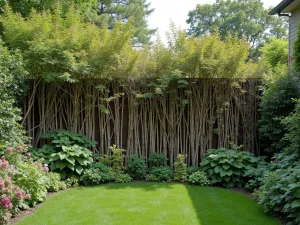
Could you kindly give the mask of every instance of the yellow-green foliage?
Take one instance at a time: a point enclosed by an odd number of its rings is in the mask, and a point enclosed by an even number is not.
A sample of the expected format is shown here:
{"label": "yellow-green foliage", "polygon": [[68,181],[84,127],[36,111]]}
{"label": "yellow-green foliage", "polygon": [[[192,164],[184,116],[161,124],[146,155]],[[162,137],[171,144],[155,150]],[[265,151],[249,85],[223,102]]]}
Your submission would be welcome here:
{"label": "yellow-green foliage", "polygon": [[48,12],[38,13],[33,11],[27,20],[22,17],[13,13],[7,6],[6,11],[2,19],[6,43],[12,48],[19,48],[23,53],[27,70],[29,71],[31,78],[43,78],[47,80],[64,80],[73,81],[77,79],[94,78],[103,78],[122,75],[131,70],[132,63],[135,59],[136,52],[131,45],[131,38],[133,34],[133,27],[131,23],[124,25],[120,23],[116,24],[115,28],[109,31],[106,27],[100,29],[93,24],[83,22],[81,15],[72,6],[64,16],[59,8],[52,14]]}
{"label": "yellow-green foliage", "polygon": [[232,78],[255,77],[261,74],[261,67],[251,63],[246,63],[249,50],[249,46],[247,42],[236,37],[229,37],[224,41],[217,35],[205,35],[199,38],[187,37],[185,32],[177,29],[172,25],[167,47],[160,41],[155,42],[152,46],[147,46],[143,48],[134,48],[132,42],[134,34],[133,21],[125,24],[119,23],[111,30],[106,27],[98,28],[93,24],[84,22],[81,14],[72,7],[64,14],[58,6],[53,13],[46,12],[38,13],[33,11],[27,19],[15,14],[7,7],[1,19],[4,30],[4,36],[7,44],[14,49],[18,48],[22,51],[25,62],[25,66],[29,73],[31,78],[42,78],[46,80],[62,80],[72,82],[82,79],[97,78],[118,78],[129,79],[140,77],[155,78],[169,76],[175,72],[185,78]]}

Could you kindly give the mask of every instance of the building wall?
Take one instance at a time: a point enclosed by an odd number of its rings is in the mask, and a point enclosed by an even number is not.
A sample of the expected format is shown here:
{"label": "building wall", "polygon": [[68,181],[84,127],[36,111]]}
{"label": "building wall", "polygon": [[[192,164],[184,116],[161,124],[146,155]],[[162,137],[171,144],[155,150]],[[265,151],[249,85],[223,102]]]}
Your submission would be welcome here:
{"label": "building wall", "polygon": [[293,45],[297,37],[297,32],[300,20],[300,7],[298,7],[294,12],[293,10],[292,15],[289,20],[289,56],[291,57],[293,53]]}

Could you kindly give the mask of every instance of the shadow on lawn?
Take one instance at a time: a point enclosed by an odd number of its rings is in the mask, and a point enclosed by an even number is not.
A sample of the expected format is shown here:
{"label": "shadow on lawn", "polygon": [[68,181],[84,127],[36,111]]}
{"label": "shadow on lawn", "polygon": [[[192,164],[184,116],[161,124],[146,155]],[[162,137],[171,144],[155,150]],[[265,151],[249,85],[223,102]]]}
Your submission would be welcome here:
{"label": "shadow on lawn", "polygon": [[253,199],[246,195],[221,188],[217,187],[202,187],[191,185],[186,185],[185,187],[192,202],[197,215],[198,220],[201,225],[217,225],[221,224],[223,225],[227,224],[234,225],[255,225],[278,225],[280,224],[278,220],[268,215],[264,212],[263,208],[257,205]]}
{"label": "shadow on lawn", "polygon": [[[146,191],[154,191],[160,189],[171,189],[173,188],[172,184],[168,183],[164,183],[140,182],[135,182],[131,183],[126,183],[122,184],[118,183],[109,183],[102,186],[106,189],[122,190],[127,189],[142,189]],[[97,186],[91,186],[88,188],[97,188]]]}

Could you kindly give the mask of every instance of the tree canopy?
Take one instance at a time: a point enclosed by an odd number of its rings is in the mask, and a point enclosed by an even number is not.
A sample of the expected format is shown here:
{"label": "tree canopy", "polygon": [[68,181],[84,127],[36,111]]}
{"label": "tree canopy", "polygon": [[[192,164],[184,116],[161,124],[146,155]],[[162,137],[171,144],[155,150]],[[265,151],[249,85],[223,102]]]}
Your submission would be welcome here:
{"label": "tree canopy", "polygon": [[219,35],[206,35],[198,38],[187,37],[186,32],[172,28],[170,33],[168,47],[159,41],[152,45],[136,49],[131,41],[135,31],[132,20],[124,24],[120,22],[115,24],[114,28],[110,29],[103,26],[99,28],[93,23],[86,22],[83,15],[72,7],[63,15],[59,6],[53,13],[47,12],[38,13],[33,11],[27,19],[7,8],[1,18],[4,31],[3,32],[6,44],[12,49],[20,49],[23,55],[25,68],[29,73],[29,77],[34,79],[59,80],[73,82],[83,79],[115,78],[130,79],[139,77],[156,78],[178,74],[182,77],[191,78],[209,77],[216,78],[233,78],[252,77],[261,75],[261,69],[260,64],[246,63],[249,48],[249,44],[243,39],[232,36],[223,41]]}
{"label": "tree canopy", "polygon": [[104,24],[104,25],[108,24],[110,28],[115,26],[114,25],[119,19],[123,22],[127,22],[131,17],[134,21],[135,32],[134,39],[134,43],[138,45],[145,44],[149,43],[151,36],[155,33],[156,29],[148,29],[147,18],[155,9],[150,8],[150,3],[147,3],[146,0],[98,0],[97,5],[93,10],[86,13],[88,18],[100,26]]}
{"label": "tree canopy", "polygon": [[209,33],[219,33],[223,40],[228,34],[237,35],[241,38],[245,38],[252,48],[257,49],[270,37],[283,38],[287,38],[287,24],[284,18],[272,16],[268,15],[269,9],[265,9],[261,0],[218,0],[213,4],[198,4],[197,7],[189,12],[187,23],[190,25],[188,33],[194,36],[200,36]]}
{"label": "tree canopy", "polygon": [[283,39],[270,38],[270,40],[266,43],[264,45],[260,50],[262,53],[262,58],[273,68],[274,68],[279,65],[288,65],[288,48],[289,48],[287,40]]}
{"label": "tree canopy", "polygon": [[83,13],[86,20],[95,23],[100,27],[103,26],[107,26],[111,29],[119,22],[127,23],[130,20],[134,21],[133,26],[135,27],[135,31],[133,39],[134,44],[140,46],[149,43],[151,36],[155,33],[156,29],[148,29],[147,18],[155,9],[150,8],[150,3],[147,3],[146,0],[12,0],[8,1],[4,0],[0,0],[0,6],[3,14],[5,4],[8,2],[12,10],[19,13],[24,17],[28,17],[33,9],[38,12],[46,11],[48,10],[53,12],[58,4],[66,11],[67,11],[69,7],[73,5]]}

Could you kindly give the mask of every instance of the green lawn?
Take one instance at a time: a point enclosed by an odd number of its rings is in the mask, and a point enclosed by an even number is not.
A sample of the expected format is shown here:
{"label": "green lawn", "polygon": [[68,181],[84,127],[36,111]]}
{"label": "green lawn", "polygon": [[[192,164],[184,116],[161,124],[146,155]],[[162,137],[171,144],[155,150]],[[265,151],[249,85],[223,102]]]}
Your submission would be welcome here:
{"label": "green lawn", "polygon": [[201,187],[179,184],[151,183],[131,183],[127,184],[109,184],[96,187],[82,188],[76,188],[59,193],[49,199],[39,207],[35,213],[17,224],[20,225],[151,225],[259,225],[279,225],[280,223],[275,219],[265,214],[262,208],[255,203],[256,202],[244,195],[220,188],[206,187]]}

